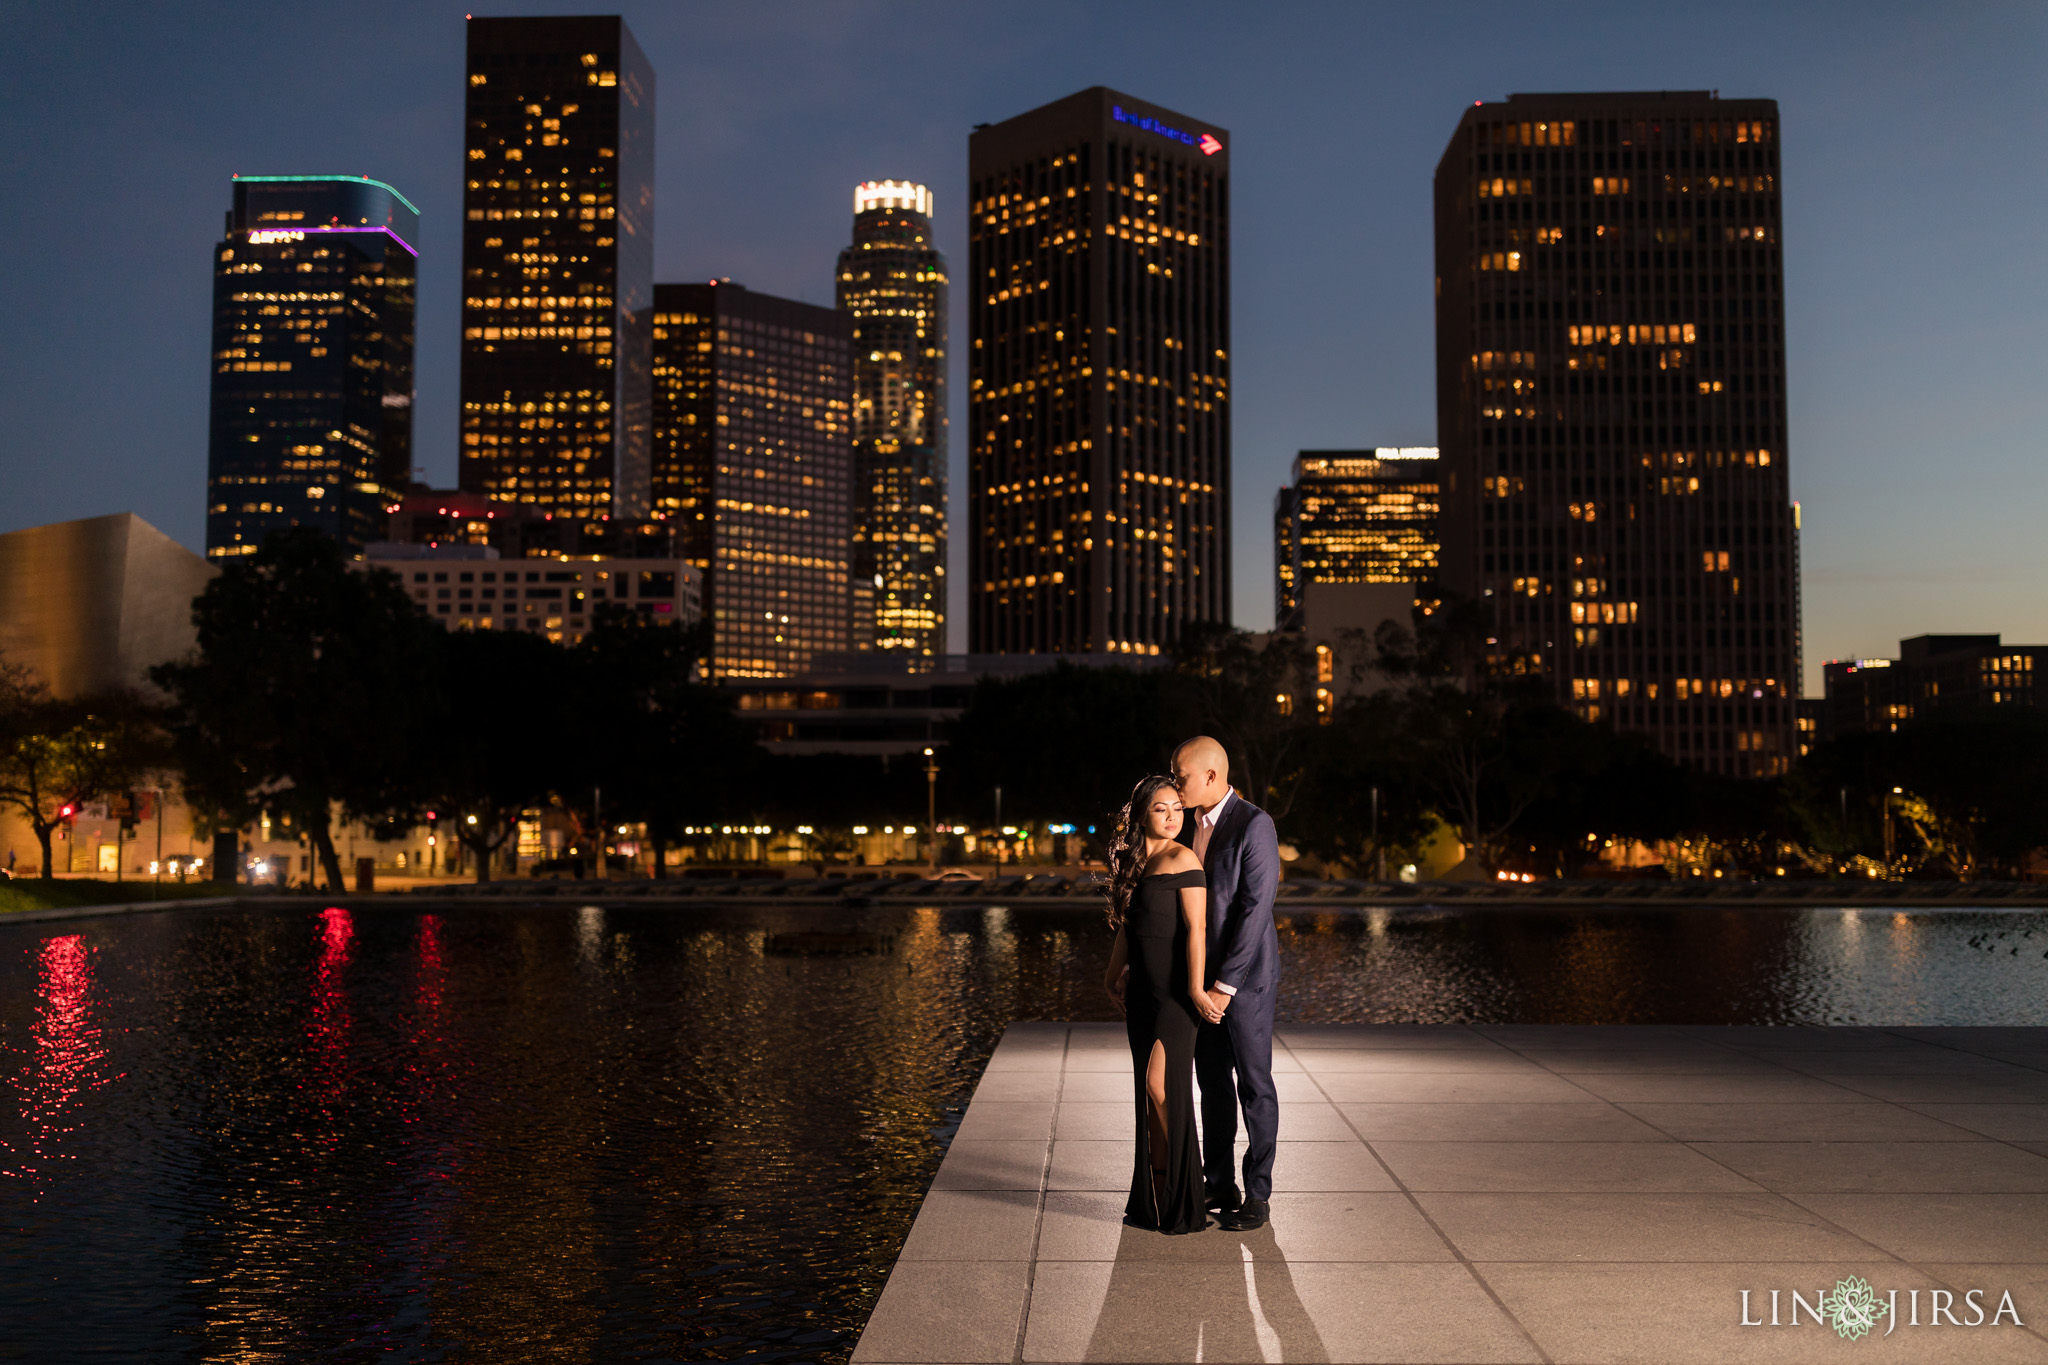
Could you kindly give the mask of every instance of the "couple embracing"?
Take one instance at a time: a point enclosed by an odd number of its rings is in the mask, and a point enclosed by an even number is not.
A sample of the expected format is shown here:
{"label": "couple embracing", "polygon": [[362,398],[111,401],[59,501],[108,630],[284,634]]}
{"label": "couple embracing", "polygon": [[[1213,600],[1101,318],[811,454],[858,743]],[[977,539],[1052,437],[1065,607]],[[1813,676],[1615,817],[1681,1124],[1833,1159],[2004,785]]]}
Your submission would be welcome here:
{"label": "couple embracing", "polygon": [[[1104,984],[1125,1015],[1134,1068],[1136,1151],[1126,1223],[1171,1234],[1202,1231],[1212,1208],[1225,1229],[1251,1231],[1267,1222],[1279,1108],[1271,1070],[1272,1023],[1279,968],[1273,906],[1281,866],[1272,818],[1231,790],[1226,753],[1216,740],[1200,736],[1181,745],[1172,758],[1172,775],[1142,779],[1119,817],[1109,850],[1109,919],[1117,934]],[[1248,1139],[1240,1192],[1232,1159],[1241,1107]],[[1201,1089],[1202,1139],[1195,1132],[1194,1081]]]}

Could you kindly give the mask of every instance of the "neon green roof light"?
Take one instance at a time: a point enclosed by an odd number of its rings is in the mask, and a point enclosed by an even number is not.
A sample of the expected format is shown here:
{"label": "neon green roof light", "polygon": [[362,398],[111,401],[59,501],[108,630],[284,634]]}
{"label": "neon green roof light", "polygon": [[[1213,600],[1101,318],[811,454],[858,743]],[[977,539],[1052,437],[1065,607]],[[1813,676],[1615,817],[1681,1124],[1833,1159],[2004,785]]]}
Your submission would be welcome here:
{"label": "neon green roof light", "polygon": [[363,176],[343,175],[290,175],[278,176],[238,175],[231,177],[237,181],[245,180],[253,182],[333,182],[338,181],[370,184],[385,189],[416,215],[420,215],[420,210],[392,185]]}

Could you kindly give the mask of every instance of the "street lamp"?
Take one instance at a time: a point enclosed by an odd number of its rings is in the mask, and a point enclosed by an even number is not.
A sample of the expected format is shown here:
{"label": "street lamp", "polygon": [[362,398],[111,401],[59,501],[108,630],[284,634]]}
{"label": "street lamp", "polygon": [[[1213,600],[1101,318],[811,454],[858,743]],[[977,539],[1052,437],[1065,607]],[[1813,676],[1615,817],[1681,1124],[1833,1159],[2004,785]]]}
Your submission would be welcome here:
{"label": "street lamp", "polygon": [[933,749],[927,746],[923,751],[926,759],[925,771],[928,785],[928,809],[927,830],[930,843],[929,867],[933,872],[937,872],[939,857],[938,836],[935,813],[936,805],[935,791],[938,772]]}
{"label": "street lamp", "polygon": [[151,896],[152,900],[159,898],[161,889],[163,860],[162,844],[164,807],[164,790],[159,787],[153,790],[156,831],[156,858],[152,866],[154,877]]}

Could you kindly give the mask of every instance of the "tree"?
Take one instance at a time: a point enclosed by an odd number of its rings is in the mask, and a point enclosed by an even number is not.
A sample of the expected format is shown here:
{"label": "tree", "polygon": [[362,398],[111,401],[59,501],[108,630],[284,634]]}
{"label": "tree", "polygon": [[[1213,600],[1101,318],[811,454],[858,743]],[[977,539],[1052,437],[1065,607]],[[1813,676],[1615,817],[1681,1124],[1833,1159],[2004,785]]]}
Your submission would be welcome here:
{"label": "tree", "polygon": [[1923,842],[1952,875],[1967,881],[1990,871],[2016,876],[2030,852],[2048,845],[2048,731],[2048,714],[2015,705],[1938,711],[1901,729],[1895,738],[1894,781],[1906,801],[1897,803]]}
{"label": "tree", "polygon": [[1650,842],[1676,837],[1694,811],[1690,803],[1694,777],[1641,736],[1621,733],[1604,723],[1590,723],[1543,699],[1510,708],[1507,714],[1509,761],[1528,770],[1537,794],[1516,827],[1513,842],[1529,849],[1535,867],[1567,877],[1579,876],[1598,859],[1601,835]]}
{"label": "tree", "polygon": [[1190,708],[1173,671],[1062,664],[1051,670],[1012,679],[986,677],[975,686],[966,709],[951,725],[949,755],[941,775],[942,801],[951,809],[989,810],[994,787],[1002,787],[1004,813],[1021,819],[1100,823],[1121,806],[1140,777],[1165,772],[1173,747],[1193,732]]}
{"label": "tree", "polygon": [[0,804],[16,810],[31,827],[41,852],[40,879],[54,879],[53,834],[88,802],[132,788],[147,770],[164,760],[159,711],[137,693],[118,691],[71,699],[54,698],[25,666],[0,663]]}
{"label": "tree", "polygon": [[1892,867],[1969,880],[1993,869],[2016,875],[2030,852],[2048,843],[2048,716],[2029,708],[1998,706],[1937,711],[1892,731],[1841,735],[1820,745],[1797,767],[1787,784],[1788,801],[1815,844],[1835,854],[1875,857],[1885,848],[1885,822],[1893,821]]}
{"label": "tree", "polygon": [[427,726],[438,687],[440,629],[408,598],[396,575],[352,572],[339,545],[317,530],[296,528],[272,534],[255,554],[231,561],[194,603],[200,653],[190,661],[160,666],[151,674],[180,704],[173,733],[192,794],[238,823],[260,808],[281,809],[309,836],[331,891],[343,888],[329,820],[337,805],[348,819],[380,820],[417,809],[426,791]]}
{"label": "tree", "polygon": [[622,818],[645,823],[653,847],[655,876],[666,876],[666,850],[688,827],[712,824],[759,805],[771,792],[756,792],[765,759],[749,728],[733,712],[731,695],[698,679],[699,665],[711,648],[709,624],[681,628],[615,609],[605,610],[574,653],[577,749],[582,765],[578,791],[601,786],[606,810]]}
{"label": "tree", "polygon": [[1346,698],[1339,703],[1327,726],[1318,728],[1309,741],[1312,757],[1284,828],[1288,838],[1303,850],[1327,862],[1341,862],[1362,873],[1378,869],[1383,850],[1418,846],[1437,823],[1429,791],[1422,781],[1406,734],[1404,698],[1397,690],[1385,689]]}
{"label": "tree", "polygon": [[545,803],[550,792],[566,785],[576,738],[569,653],[541,636],[514,631],[456,631],[441,636],[438,706],[424,758],[429,774],[426,787],[437,815],[475,857],[478,881],[489,881],[494,856],[516,833],[520,812]]}
{"label": "tree", "polygon": [[1275,633],[1256,646],[1250,635],[1217,624],[1189,627],[1176,649],[1176,664],[1190,702],[1195,727],[1221,741],[1229,758],[1233,783],[1278,820],[1286,818],[1308,767],[1312,743],[1319,730],[1313,702],[1315,671],[1313,650],[1297,633]]}
{"label": "tree", "polygon": [[1402,689],[1402,730],[1410,750],[1414,774],[1439,814],[1458,829],[1468,857],[1490,873],[1499,866],[1510,830],[1544,790],[1547,734],[1543,710],[1554,707],[1539,676],[1519,670],[1517,660],[1489,657],[1485,610],[1468,599],[1447,597],[1431,607],[1416,607],[1411,628],[1384,621],[1376,633],[1374,666]]}

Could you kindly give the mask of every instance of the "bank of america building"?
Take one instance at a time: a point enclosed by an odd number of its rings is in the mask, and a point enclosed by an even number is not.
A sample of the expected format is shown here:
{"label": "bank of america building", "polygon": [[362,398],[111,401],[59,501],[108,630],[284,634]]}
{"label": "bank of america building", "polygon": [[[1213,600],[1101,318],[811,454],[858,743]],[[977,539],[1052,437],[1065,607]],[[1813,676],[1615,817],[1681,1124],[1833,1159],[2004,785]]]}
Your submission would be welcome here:
{"label": "bank of america building", "polygon": [[1229,138],[1217,125],[1098,86],[974,133],[970,140],[969,351],[969,648],[975,653],[1050,652],[1157,654],[1190,622],[1228,620],[1230,435]]}

